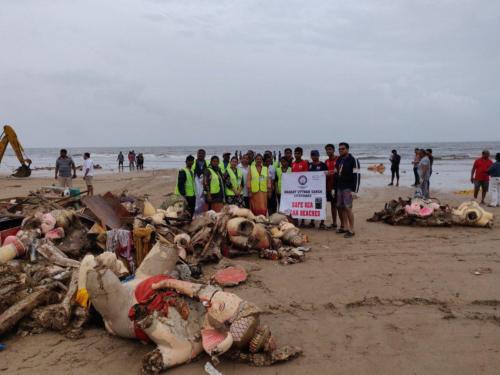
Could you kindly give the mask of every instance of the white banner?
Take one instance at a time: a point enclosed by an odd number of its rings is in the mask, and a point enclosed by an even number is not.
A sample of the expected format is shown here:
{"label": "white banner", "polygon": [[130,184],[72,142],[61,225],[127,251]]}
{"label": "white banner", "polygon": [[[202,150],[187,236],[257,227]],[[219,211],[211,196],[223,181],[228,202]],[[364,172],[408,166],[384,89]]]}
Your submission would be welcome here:
{"label": "white banner", "polygon": [[283,173],[282,190],[280,201],[280,212],[288,214],[297,219],[313,219],[324,220],[326,217],[326,177],[324,172],[299,172],[295,173]]}

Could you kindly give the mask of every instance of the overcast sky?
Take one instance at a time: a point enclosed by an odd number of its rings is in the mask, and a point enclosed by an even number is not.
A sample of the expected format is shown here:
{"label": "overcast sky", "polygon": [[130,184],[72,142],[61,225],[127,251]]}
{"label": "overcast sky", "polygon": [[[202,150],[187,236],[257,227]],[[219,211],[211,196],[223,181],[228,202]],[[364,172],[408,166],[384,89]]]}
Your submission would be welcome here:
{"label": "overcast sky", "polygon": [[328,141],[366,142],[500,140],[500,0],[361,1],[307,0],[118,0],[0,0],[0,123],[12,123],[25,146],[83,146],[322,143]]}

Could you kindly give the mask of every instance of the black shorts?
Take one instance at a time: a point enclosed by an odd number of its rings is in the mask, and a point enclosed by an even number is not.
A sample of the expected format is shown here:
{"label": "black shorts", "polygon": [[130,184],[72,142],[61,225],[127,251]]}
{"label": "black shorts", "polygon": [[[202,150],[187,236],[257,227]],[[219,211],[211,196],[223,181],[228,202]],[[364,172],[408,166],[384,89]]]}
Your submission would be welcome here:
{"label": "black shorts", "polygon": [[328,202],[335,202],[335,195],[336,195],[334,190],[329,190],[329,191],[327,190],[326,194],[326,198]]}

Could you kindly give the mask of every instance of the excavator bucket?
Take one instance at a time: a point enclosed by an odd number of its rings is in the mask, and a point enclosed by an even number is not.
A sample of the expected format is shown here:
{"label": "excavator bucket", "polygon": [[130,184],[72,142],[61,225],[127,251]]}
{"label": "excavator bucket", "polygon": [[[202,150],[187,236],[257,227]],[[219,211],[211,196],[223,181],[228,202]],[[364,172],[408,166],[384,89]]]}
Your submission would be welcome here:
{"label": "excavator bucket", "polygon": [[14,151],[21,165],[12,175],[14,177],[18,177],[22,178],[29,177],[31,174],[30,164],[31,166],[31,160],[25,157],[23,148],[20,143],[14,130],[11,126],[5,125],[2,133],[0,136],[0,163],[9,143]]}
{"label": "excavator bucket", "polygon": [[26,165],[23,165],[17,169],[16,170],[12,175],[14,177],[25,178],[30,176],[31,175],[31,171],[30,167]]}

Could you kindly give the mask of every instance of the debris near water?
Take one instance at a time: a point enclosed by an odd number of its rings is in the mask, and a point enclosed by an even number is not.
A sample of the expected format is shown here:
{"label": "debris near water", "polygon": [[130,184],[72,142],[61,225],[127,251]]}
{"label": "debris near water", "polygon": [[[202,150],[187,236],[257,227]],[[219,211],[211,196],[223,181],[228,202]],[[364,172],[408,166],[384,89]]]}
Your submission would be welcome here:
{"label": "debris near water", "polygon": [[475,201],[470,201],[462,203],[456,210],[448,205],[443,205],[438,201],[434,199],[428,199],[416,198],[404,200],[400,198],[386,203],[383,210],[376,213],[366,221],[373,222],[384,222],[391,225],[426,226],[436,227],[457,225],[462,226],[487,227],[492,227],[494,218],[493,214],[485,210]]}

